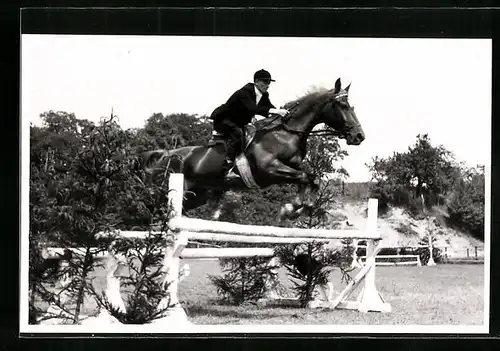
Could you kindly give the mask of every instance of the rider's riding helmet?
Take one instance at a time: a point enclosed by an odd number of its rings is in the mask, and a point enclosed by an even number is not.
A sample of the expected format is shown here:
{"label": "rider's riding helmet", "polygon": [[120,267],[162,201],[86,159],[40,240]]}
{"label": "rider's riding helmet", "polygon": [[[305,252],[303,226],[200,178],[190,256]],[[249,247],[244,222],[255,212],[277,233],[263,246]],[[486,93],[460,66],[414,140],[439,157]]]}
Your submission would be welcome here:
{"label": "rider's riding helmet", "polygon": [[271,81],[273,82],[276,81],[271,78],[271,74],[267,71],[263,69],[256,71],[254,75],[254,81],[256,80]]}

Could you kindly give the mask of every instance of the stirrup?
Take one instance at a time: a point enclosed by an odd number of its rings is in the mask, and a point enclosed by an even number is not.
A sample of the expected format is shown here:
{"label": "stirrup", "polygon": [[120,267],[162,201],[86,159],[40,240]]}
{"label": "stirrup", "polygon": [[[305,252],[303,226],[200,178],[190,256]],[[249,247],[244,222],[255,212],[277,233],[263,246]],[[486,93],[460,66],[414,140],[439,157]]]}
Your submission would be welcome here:
{"label": "stirrup", "polygon": [[240,178],[240,176],[234,172],[234,166],[226,173],[225,178],[227,179],[231,179]]}

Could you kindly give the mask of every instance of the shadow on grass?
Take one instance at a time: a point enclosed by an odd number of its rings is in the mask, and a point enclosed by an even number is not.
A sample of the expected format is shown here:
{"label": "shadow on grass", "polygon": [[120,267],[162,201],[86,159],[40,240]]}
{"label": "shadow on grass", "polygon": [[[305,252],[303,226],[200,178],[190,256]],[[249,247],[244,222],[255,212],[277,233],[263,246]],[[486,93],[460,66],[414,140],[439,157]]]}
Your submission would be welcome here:
{"label": "shadow on grass", "polygon": [[224,303],[217,301],[212,304],[208,304],[203,306],[199,305],[186,305],[185,310],[189,317],[215,317],[224,318],[247,319],[262,319],[279,318],[284,317],[284,314],[294,318],[300,318],[300,314],[302,314],[304,310],[293,306],[281,306],[277,304],[272,306],[267,305],[263,306],[256,304],[248,304],[241,306]]}

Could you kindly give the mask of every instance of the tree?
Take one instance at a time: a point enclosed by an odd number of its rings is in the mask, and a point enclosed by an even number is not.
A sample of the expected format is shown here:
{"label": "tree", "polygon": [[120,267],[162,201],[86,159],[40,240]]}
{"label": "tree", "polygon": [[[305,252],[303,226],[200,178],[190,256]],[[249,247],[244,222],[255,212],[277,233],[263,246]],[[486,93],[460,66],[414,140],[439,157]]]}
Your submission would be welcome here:
{"label": "tree", "polygon": [[176,114],[164,115],[160,113],[155,113],[147,119],[144,127],[137,130],[137,137],[135,144],[141,151],[157,149],[171,149],[184,146],[195,145],[201,145],[209,141],[212,129],[210,124],[206,122],[206,118],[195,115],[183,114]]}
{"label": "tree", "polygon": [[465,230],[480,240],[484,240],[484,224],[485,202],[485,181],[484,166],[478,166],[474,168],[464,168],[462,172],[462,177],[457,181],[447,204],[447,209],[449,216],[448,223],[455,227]]}
{"label": "tree", "polygon": [[337,138],[330,138],[326,136],[313,136],[308,139],[308,151],[304,162],[305,170],[321,178],[326,175],[330,175],[330,177],[334,177],[345,178],[349,176],[347,171],[341,166],[337,168],[334,166],[348,156],[348,152],[342,149]]}
{"label": "tree", "polygon": [[440,198],[449,192],[453,186],[459,172],[453,161],[453,154],[442,146],[433,147],[427,134],[423,135],[417,135],[417,141],[413,146],[409,147],[407,153],[394,153],[392,157],[385,158],[374,157],[368,166],[372,174],[372,178],[375,182],[372,189],[374,195],[379,197],[382,208],[389,204],[406,206],[411,212],[418,213],[421,209],[419,197],[423,196],[427,205],[431,206],[437,204]]}
{"label": "tree", "polygon": [[[433,194],[437,195],[446,193],[453,185],[455,169],[452,163],[452,153],[444,148],[443,146],[433,147],[427,134],[422,136],[418,134],[416,144],[408,150],[409,164],[416,183],[411,184],[417,197],[426,192],[426,195]],[[426,191],[423,189],[424,183],[428,189]]]}
{"label": "tree", "polygon": [[[134,169],[135,150],[133,146],[136,134],[121,129],[115,116],[102,119],[99,125],[77,119],[73,114],[50,112],[42,115],[43,126],[31,128],[30,219],[30,284],[32,296],[38,295],[54,304],[71,317],[73,323],[78,323],[85,295],[96,295],[89,275],[96,266],[94,254],[108,249],[108,242],[99,238],[99,233],[117,229],[156,230],[164,232],[169,211],[167,199],[167,187],[153,184],[149,187],[143,183],[144,175],[142,171]],[[65,274],[73,277],[65,288],[67,300],[61,299],[61,292],[53,293],[46,288],[43,272],[39,269],[43,264],[40,260],[40,243],[50,243],[63,248],[83,248],[81,255],[75,255]],[[148,284],[149,290],[146,296],[156,296],[155,300],[147,297],[133,300],[152,303],[162,297],[151,293],[151,289],[161,290],[160,285]],[[137,308],[133,308],[134,318],[144,319],[155,315],[149,313],[138,313]],[[157,257],[148,259],[151,265],[159,262]],[[131,244],[123,249],[125,253],[134,248]],[[135,290],[136,295],[144,294],[144,290]],[[157,276],[153,273],[146,279],[153,279]],[[32,316],[37,312],[32,310]]]}

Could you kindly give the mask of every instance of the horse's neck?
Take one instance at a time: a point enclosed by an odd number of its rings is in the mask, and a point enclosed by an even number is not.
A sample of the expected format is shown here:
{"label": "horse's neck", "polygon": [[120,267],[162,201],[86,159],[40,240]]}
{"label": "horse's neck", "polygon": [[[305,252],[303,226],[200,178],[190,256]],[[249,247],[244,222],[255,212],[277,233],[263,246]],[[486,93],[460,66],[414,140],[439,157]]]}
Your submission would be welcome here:
{"label": "horse's neck", "polygon": [[303,136],[307,137],[312,130],[316,125],[320,123],[314,111],[308,111],[296,117],[294,116],[286,123],[286,127],[290,130],[298,132],[301,132]]}

